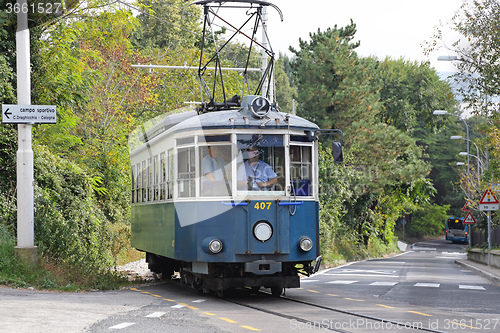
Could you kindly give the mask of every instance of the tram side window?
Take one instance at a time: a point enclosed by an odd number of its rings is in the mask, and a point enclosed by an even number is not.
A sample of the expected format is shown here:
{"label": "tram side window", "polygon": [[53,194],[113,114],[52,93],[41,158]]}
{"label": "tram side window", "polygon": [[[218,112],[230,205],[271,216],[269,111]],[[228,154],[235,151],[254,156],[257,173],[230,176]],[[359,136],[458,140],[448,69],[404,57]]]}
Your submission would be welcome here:
{"label": "tram side window", "polygon": [[167,184],[167,199],[169,199],[173,198],[173,194],[174,188],[173,190],[174,178],[174,150],[169,148],[168,153],[168,163]]}
{"label": "tram side window", "polygon": [[136,168],[136,186],[134,190],[135,192],[135,202],[141,202],[141,181],[142,177],[141,170],[141,164],[139,163],[137,163]]}
{"label": "tram side window", "polygon": [[158,166],[158,155],[155,155],[153,158],[153,168],[152,166],[153,172],[153,200],[155,201],[159,200],[159,170],[160,170]]}
{"label": "tram side window", "polygon": [[166,181],[167,169],[166,171],[167,165],[166,159],[166,155],[164,152],[160,154],[159,164],[160,162],[159,169],[159,200],[165,200],[166,198]]}
{"label": "tram side window", "polygon": [[141,189],[142,197],[141,201],[143,202],[147,202],[147,172],[146,161],[143,161],[142,164],[142,174]]}
{"label": "tram side window", "polygon": [[160,153],[159,178],[159,200],[163,200],[172,198],[173,194],[173,185],[172,181],[173,177],[173,149],[169,149],[167,153]]}
{"label": "tram side window", "polygon": [[131,167],[131,202],[134,203],[135,203],[135,197],[136,179],[136,172],[135,165],[134,165],[132,166]]}
{"label": "tram side window", "polygon": [[178,175],[177,177],[179,197],[195,197],[195,147],[189,147],[187,148],[178,148]]}
{"label": "tram side window", "polygon": [[237,158],[238,169],[237,170],[237,181],[239,194],[246,194],[251,195],[261,193],[255,191],[267,191],[274,195],[285,195],[285,156],[283,140],[283,135],[243,134],[237,136],[237,143],[239,151]]}
{"label": "tram side window", "polygon": [[231,145],[212,145],[199,147],[200,158],[201,196],[231,196],[232,190]]}
{"label": "tram side window", "polygon": [[152,160],[150,157],[147,161],[147,178],[148,176],[147,183],[147,189],[148,187],[147,194],[147,201],[152,201],[153,197],[153,192],[152,188],[153,184],[153,167]]}
{"label": "tram side window", "polygon": [[300,146],[290,145],[290,176],[292,189],[293,193],[297,196],[308,196],[312,195],[311,191],[312,167],[311,146]]}

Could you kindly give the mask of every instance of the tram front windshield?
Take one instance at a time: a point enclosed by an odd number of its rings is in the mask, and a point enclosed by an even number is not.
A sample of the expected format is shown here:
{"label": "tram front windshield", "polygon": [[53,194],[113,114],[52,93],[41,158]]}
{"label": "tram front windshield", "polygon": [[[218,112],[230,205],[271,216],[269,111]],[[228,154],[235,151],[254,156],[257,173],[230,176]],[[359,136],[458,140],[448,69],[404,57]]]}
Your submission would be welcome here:
{"label": "tram front windshield", "polygon": [[283,135],[245,134],[237,135],[237,147],[238,151],[237,160],[237,183],[238,195],[285,195],[285,152],[283,140]]}

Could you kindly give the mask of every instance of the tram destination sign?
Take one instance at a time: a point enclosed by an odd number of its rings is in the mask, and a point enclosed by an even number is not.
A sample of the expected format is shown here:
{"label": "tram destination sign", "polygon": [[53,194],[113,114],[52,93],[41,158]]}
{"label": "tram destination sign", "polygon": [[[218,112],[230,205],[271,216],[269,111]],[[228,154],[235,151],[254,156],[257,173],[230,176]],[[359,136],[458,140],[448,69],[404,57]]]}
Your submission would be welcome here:
{"label": "tram destination sign", "polygon": [[33,124],[55,124],[57,119],[56,106],[52,105],[10,105],[2,104],[2,123]]}

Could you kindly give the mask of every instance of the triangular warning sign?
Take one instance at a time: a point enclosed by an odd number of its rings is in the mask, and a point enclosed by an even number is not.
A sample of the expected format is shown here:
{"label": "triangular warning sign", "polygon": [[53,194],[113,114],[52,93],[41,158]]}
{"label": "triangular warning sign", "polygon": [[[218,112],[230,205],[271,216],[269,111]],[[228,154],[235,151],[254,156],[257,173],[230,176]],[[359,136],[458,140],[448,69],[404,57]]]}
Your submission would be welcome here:
{"label": "triangular warning sign", "polygon": [[479,203],[480,204],[499,204],[499,202],[492,192],[491,189],[487,189],[489,190],[486,190],[481,199]]}
{"label": "triangular warning sign", "polygon": [[464,206],[463,205],[462,211],[466,212],[470,212],[472,211],[471,208],[473,207],[471,207],[473,203],[471,202],[473,201],[468,200],[467,201]]}
{"label": "triangular warning sign", "polygon": [[467,213],[466,217],[463,222],[465,224],[475,224],[476,222],[474,218],[471,214],[470,212],[468,213]]}

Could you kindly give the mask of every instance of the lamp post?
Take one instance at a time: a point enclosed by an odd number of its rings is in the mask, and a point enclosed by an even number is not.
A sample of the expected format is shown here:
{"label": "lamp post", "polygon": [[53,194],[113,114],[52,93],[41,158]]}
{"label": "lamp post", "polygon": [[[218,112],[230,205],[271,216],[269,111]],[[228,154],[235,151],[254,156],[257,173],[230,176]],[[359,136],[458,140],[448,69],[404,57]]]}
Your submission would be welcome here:
{"label": "lamp post", "polygon": [[[477,163],[477,167],[478,181],[480,177],[480,169],[481,171],[481,175],[483,172],[483,168],[482,163],[477,155],[470,154],[470,156],[476,158]],[[459,156],[465,156],[468,154],[465,152],[461,152],[460,151]]]}
{"label": "lamp post", "polygon": [[470,143],[469,136],[469,128],[465,120],[461,117],[457,115],[450,113],[445,110],[435,110],[434,112],[433,110],[433,115],[450,115],[456,117],[465,123],[467,139],[466,137],[467,147],[467,178],[469,182],[470,174],[470,163],[469,165],[470,160],[469,151],[470,153],[469,146],[469,141]]}

